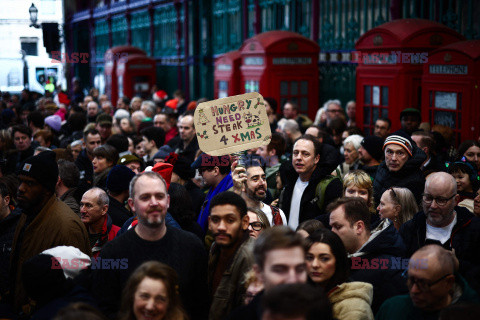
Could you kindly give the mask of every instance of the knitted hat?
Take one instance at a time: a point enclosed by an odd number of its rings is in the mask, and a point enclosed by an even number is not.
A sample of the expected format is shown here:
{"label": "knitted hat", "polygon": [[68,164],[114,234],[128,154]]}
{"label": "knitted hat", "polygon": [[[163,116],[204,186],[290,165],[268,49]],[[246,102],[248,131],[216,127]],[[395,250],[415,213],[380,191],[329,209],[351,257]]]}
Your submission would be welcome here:
{"label": "knitted hat", "polygon": [[189,160],[184,156],[180,155],[174,164],[173,171],[175,173],[182,179],[186,181],[187,181],[195,177],[195,170],[189,165],[191,164]]}
{"label": "knitted hat", "polygon": [[127,154],[119,158],[118,162],[116,163],[119,165],[126,165],[132,162],[137,162],[141,164],[142,166],[143,162],[140,158],[139,158],[136,156],[131,154]]}
{"label": "knitted hat", "polygon": [[[77,248],[72,246],[59,246],[52,248],[48,249],[42,252],[42,254],[47,254],[52,256],[59,262],[59,266],[63,269],[63,272],[66,278],[75,278],[79,274],[82,269],[86,269],[91,263],[90,257],[83,253]],[[62,264],[63,259],[68,260],[68,264],[64,263]],[[52,268],[56,267],[52,264]]]}
{"label": "knitted hat", "polygon": [[174,151],[169,145],[165,145],[161,147],[160,147],[156,154],[153,157],[153,159],[160,159],[165,160],[165,159],[170,153]]}
{"label": "knitted hat", "polygon": [[383,155],[382,147],[383,147],[384,140],[381,138],[377,136],[367,136],[362,140],[361,144],[362,146],[375,160],[380,161]]}
{"label": "knitted hat", "polygon": [[401,136],[397,135],[392,135],[387,137],[384,143],[382,150],[384,150],[387,145],[392,144],[398,145],[402,147],[407,151],[410,156],[412,156],[413,148],[411,142],[407,139]]}
{"label": "knitted hat", "polygon": [[22,170],[17,174],[34,178],[39,184],[40,184],[50,191],[55,193],[55,187],[58,180],[58,168],[56,160],[56,154],[52,151],[44,151],[35,156],[32,156],[26,159],[21,166]]}
{"label": "knitted hat", "polygon": [[46,117],[44,121],[46,125],[47,125],[57,132],[60,131],[61,127],[62,118],[58,115],[52,115],[47,117]]}
{"label": "knitted hat", "polygon": [[171,180],[171,178],[173,170],[173,166],[169,163],[156,163],[151,170],[160,174],[165,181],[167,186],[167,190],[168,190]]}
{"label": "knitted hat", "polygon": [[129,189],[129,185],[135,174],[133,171],[124,165],[115,165],[108,174],[106,184],[107,190],[115,192],[121,192]]}

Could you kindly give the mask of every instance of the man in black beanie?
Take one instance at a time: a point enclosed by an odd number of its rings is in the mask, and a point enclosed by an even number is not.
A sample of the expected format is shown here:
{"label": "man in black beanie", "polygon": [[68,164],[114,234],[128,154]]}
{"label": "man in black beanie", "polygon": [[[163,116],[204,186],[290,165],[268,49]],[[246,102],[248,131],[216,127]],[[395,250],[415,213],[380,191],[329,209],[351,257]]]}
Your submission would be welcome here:
{"label": "man in black beanie", "polygon": [[66,204],[56,198],[55,193],[55,186],[58,179],[58,168],[55,153],[51,151],[45,151],[35,156],[29,157],[21,164],[18,176],[20,183],[17,194],[18,206],[22,211],[15,233],[12,251],[10,270],[12,285],[13,306],[16,312],[22,309],[28,303],[21,277],[22,265],[27,260],[47,249],[63,245],[76,247],[86,254],[91,256],[88,233],[80,219]]}
{"label": "man in black beanie", "polygon": [[129,196],[129,185],[135,174],[131,169],[124,165],[115,165],[110,171],[107,178],[107,182],[106,182],[109,200],[109,205],[107,214],[111,217],[113,224],[120,227],[133,215],[125,206],[125,202]]}
{"label": "man in black beanie", "polygon": [[366,172],[373,180],[375,176],[378,167],[382,159],[383,155],[383,147],[384,139],[377,136],[367,136],[361,141],[361,145],[358,151],[360,160],[363,165],[359,168]]}

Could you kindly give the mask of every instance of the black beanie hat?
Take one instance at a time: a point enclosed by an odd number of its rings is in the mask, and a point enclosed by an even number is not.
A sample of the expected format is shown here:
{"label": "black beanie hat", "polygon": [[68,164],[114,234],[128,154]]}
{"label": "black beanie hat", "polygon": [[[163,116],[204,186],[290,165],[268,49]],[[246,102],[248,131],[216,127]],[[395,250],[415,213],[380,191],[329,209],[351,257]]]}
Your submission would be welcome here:
{"label": "black beanie hat", "polygon": [[106,186],[107,186],[107,190],[115,192],[121,192],[129,189],[129,185],[135,174],[133,171],[124,165],[115,165],[110,171],[107,177]]}
{"label": "black beanie hat", "polygon": [[22,175],[34,178],[37,182],[43,186],[48,190],[55,193],[55,187],[58,180],[58,166],[56,160],[56,156],[55,152],[51,151],[44,151],[35,156],[32,156],[26,159],[21,166],[21,169],[18,175]]}
{"label": "black beanie hat", "polygon": [[383,149],[384,140],[381,138],[377,136],[367,136],[362,140],[361,144],[364,149],[377,161],[381,161],[383,154]]}
{"label": "black beanie hat", "polygon": [[191,162],[190,160],[183,156],[179,156],[177,160],[174,164],[173,171],[175,173],[182,179],[186,181],[187,181],[195,177],[195,171],[191,166]]}

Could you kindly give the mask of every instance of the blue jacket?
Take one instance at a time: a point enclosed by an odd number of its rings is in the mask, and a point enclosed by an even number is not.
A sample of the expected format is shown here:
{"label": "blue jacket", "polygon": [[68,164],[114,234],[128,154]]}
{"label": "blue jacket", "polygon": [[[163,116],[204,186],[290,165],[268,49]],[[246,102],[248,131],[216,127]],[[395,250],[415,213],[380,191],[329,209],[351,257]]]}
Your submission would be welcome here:
{"label": "blue jacket", "polygon": [[207,194],[203,205],[200,213],[198,217],[197,222],[202,228],[206,232],[208,228],[208,217],[210,213],[210,202],[212,198],[216,195],[220,193],[228,190],[233,187],[233,182],[231,174],[227,174],[214,189],[211,188]]}

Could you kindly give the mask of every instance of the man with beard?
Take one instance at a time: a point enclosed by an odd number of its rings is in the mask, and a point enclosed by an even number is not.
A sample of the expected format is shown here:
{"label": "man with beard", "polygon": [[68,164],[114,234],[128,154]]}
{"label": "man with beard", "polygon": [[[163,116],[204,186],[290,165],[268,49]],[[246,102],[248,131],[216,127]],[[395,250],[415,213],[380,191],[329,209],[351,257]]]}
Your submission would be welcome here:
{"label": "man with beard", "polygon": [[55,152],[45,151],[35,156],[27,158],[21,166],[19,174],[20,185],[18,189],[17,198],[18,206],[23,210],[16,229],[13,244],[10,271],[13,287],[11,291],[14,298],[13,303],[15,310],[19,311],[21,306],[29,305],[21,278],[23,263],[31,258],[47,249],[58,246],[73,246],[90,256],[91,252],[87,232],[79,217],[64,203],[55,197],[55,186],[58,179],[58,170]]}
{"label": "man with beard", "polygon": [[[119,309],[122,290],[130,276],[136,268],[146,261],[155,260],[167,264],[177,272],[179,281],[179,293],[182,303],[191,319],[205,319],[208,309],[207,280],[207,255],[200,240],[193,234],[176,228],[166,227],[165,220],[170,201],[165,180],[155,171],[141,173],[133,178],[130,184],[130,196],[128,200],[129,205],[138,218],[138,223],[121,236],[107,243],[103,248],[99,257],[102,261],[102,268],[93,270],[92,277],[92,292],[102,309],[110,318],[114,318]],[[129,265],[125,268],[118,268],[118,264],[112,262],[126,261]],[[110,268],[103,268],[103,264],[106,260],[112,263]]]}
{"label": "man with beard", "polygon": [[212,199],[210,207],[209,228],[213,235],[215,240],[211,248],[208,266],[209,272],[209,276],[208,280],[210,293],[212,297],[212,303],[209,315],[209,320],[220,320],[225,318],[233,309],[242,305],[245,286],[243,285],[245,273],[249,271],[253,264],[253,256],[250,249],[252,241],[247,231],[249,224],[249,219],[247,213],[247,206],[244,200],[240,196],[233,192],[226,191],[217,195]]}
{"label": "man with beard", "polygon": [[444,172],[436,172],[428,176],[422,197],[422,211],[416,214],[413,218],[402,225],[399,231],[405,243],[408,256],[412,254],[426,244],[433,243],[439,244],[448,250],[453,250],[460,263],[459,272],[476,291],[480,290],[480,246],[480,219],[476,217],[465,208],[457,206],[460,198],[458,194],[456,181],[451,175]]}
{"label": "man with beard", "polygon": [[243,160],[245,167],[236,167],[233,172],[234,191],[242,196],[246,203],[248,208],[257,208],[263,211],[267,217],[271,225],[286,225],[287,223],[285,215],[283,211],[276,207],[268,205],[263,202],[267,195],[267,184],[265,170],[265,165],[262,158],[258,156],[247,155],[241,160]]}

